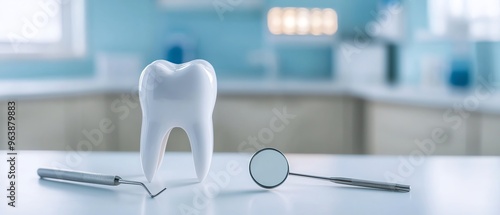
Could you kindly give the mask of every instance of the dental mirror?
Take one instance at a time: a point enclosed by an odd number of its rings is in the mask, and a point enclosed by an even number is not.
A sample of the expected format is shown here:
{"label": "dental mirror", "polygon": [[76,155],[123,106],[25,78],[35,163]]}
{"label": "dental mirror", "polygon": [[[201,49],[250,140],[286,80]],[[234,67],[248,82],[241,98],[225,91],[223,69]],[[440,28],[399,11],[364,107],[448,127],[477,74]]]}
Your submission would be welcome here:
{"label": "dental mirror", "polygon": [[288,162],[283,153],[273,148],[265,148],[256,152],[252,157],[249,164],[249,171],[251,176],[255,183],[264,188],[271,189],[280,185],[287,179],[288,175],[291,175],[326,180],[331,182],[340,184],[378,189],[401,192],[410,192],[410,186],[400,184],[379,182],[339,177],[323,177],[289,172],[289,167]]}

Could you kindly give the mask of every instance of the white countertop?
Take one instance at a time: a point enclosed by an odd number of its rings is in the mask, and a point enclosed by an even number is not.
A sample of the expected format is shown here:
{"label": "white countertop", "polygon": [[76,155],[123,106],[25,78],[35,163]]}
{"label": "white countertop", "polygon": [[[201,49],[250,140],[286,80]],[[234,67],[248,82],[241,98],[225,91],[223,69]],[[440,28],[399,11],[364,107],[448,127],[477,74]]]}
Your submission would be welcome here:
{"label": "white countertop", "polygon": [[[17,208],[7,207],[6,192],[3,188],[0,204],[0,214],[86,214],[182,214],[182,208],[203,214],[434,214],[467,214],[496,215],[500,214],[500,157],[425,157],[424,162],[412,165],[405,162],[406,157],[315,155],[289,154],[290,170],[295,172],[331,176],[341,176],[365,179],[386,181],[384,175],[391,171],[400,176],[403,183],[410,184],[412,189],[410,193],[400,193],[337,185],[329,182],[291,176],[279,187],[272,190],[268,190],[258,187],[249,176],[247,165],[251,154],[214,154],[210,174],[229,174],[227,182],[218,183],[209,176],[202,184],[194,182],[196,177],[190,153],[167,153],[153,182],[147,185],[154,193],[164,187],[169,187],[166,191],[152,200],[141,187],[126,185],[114,187],[45,180],[38,177],[35,170],[40,167],[69,166],[77,170],[120,175],[123,179],[146,181],[140,166],[139,153],[93,152],[76,156],[75,152],[20,151],[17,158]],[[7,162],[3,161],[0,166],[2,188],[6,187]],[[231,162],[242,170],[235,174],[228,173],[225,166]],[[204,189],[209,189],[209,197],[202,193]],[[7,151],[0,151],[5,159]],[[409,165],[407,169],[403,170],[401,165]],[[398,168],[405,172],[398,173]]]}
{"label": "white countertop", "polygon": [[[463,92],[459,92],[446,89],[423,89],[412,87],[370,86],[351,86],[330,81],[302,82],[283,81],[279,82],[263,81],[219,81],[218,86],[218,95],[319,95],[352,96],[369,101],[380,102],[436,108],[450,108],[457,103],[462,105],[470,99],[476,97],[474,90]],[[135,80],[123,81],[118,80],[111,82],[107,82],[91,79],[75,80],[24,81],[0,81],[0,100],[4,100],[13,99],[17,100],[24,99],[39,99],[55,97],[108,93],[129,93],[137,91],[137,85]],[[500,114],[500,91],[498,91],[486,99],[478,100],[479,106],[472,111]]]}

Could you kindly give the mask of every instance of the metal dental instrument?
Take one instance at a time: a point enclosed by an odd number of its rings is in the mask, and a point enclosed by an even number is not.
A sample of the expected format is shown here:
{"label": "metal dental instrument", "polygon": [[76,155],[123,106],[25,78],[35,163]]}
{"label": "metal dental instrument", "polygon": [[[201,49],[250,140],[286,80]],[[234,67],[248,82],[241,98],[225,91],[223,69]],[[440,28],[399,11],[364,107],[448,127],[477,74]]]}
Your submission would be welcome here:
{"label": "metal dental instrument", "polygon": [[389,183],[379,182],[364,180],[348,178],[338,177],[325,177],[315,176],[302,174],[292,173],[288,173],[291,175],[306,177],[326,180],[331,181],[331,182],[341,184],[355,186],[372,188],[379,189],[394,191],[403,192],[409,192],[410,190],[410,186],[406,185],[397,184]]}
{"label": "metal dental instrument", "polygon": [[147,191],[149,195],[153,198],[157,196],[167,189],[165,187],[159,192],[157,194],[153,195],[149,190],[142,182],[125,180],[118,176],[98,174],[92,173],[81,172],[61,170],[49,169],[44,168],[40,168],[36,171],[41,178],[49,178],[65,180],[77,182],[89,183],[103,185],[116,186],[122,184],[139,185],[143,187]]}
{"label": "metal dental instrument", "polygon": [[401,192],[410,192],[410,185],[405,185],[371,181],[339,177],[325,177],[294,173],[289,172],[289,166],[286,157],[279,151],[273,148],[265,148],[255,153],[250,161],[249,168],[250,174],[253,180],[261,187],[269,189],[274,188],[282,184],[286,180],[288,175],[300,176],[305,177],[327,180],[335,183],[347,185],[372,188],[386,190]]}

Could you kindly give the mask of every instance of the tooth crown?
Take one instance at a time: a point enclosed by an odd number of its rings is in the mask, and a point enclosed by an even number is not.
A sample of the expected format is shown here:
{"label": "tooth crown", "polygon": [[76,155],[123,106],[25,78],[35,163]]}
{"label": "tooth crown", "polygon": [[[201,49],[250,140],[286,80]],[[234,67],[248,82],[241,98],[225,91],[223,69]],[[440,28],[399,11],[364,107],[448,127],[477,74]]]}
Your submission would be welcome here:
{"label": "tooth crown", "polygon": [[162,60],[157,60],[150,64],[143,70],[139,83],[139,94],[143,117],[142,121],[140,151],[143,170],[147,179],[151,181],[162,161],[169,134],[174,127],[179,127],[185,130],[190,142],[198,178],[201,182],[208,174],[213,150],[213,131],[212,116],[217,94],[217,84],[215,72],[211,64],[203,60],[195,60],[182,64],[175,64]]}

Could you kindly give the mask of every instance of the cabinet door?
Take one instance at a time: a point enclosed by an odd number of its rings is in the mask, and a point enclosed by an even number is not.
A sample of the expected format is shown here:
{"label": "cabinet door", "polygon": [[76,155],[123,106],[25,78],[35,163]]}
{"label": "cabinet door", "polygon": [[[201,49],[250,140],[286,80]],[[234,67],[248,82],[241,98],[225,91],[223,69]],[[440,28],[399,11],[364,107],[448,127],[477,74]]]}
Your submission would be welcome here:
{"label": "cabinet door", "polygon": [[500,116],[496,115],[488,114],[483,114],[481,117],[481,121],[480,130],[481,136],[480,153],[483,155],[500,155]]}
{"label": "cabinet door", "polygon": [[466,127],[470,118],[454,118],[450,121],[450,117],[459,117],[451,113],[447,113],[445,109],[435,109],[376,103],[371,102],[366,104],[366,136],[365,141],[368,153],[379,154],[396,154],[407,155],[416,150],[423,152],[429,151],[433,155],[464,155],[468,153],[467,139],[475,139],[468,136]]}
{"label": "cabinet door", "polygon": [[110,108],[107,104],[106,96],[102,95],[93,95],[89,96],[80,96],[63,99],[67,106],[66,111],[66,117],[68,144],[74,150],[94,151],[113,150],[117,150],[116,131],[118,121],[109,117]]}
{"label": "cabinet door", "polygon": [[134,100],[128,106],[126,102],[122,102],[121,98],[118,96],[108,96],[108,104],[111,108],[111,118],[117,122],[117,146],[118,150],[123,151],[139,151],[140,143],[140,136],[142,119],[142,115],[139,101]]}
{"label": "cabinet door", "polygon": [[[17,149],[24,150],[54,150],[77,151],[91,151],[116,150],[116,132],[105,133],[101,128],[102,121],[108,119],[109,109],[106,105],[106,100],[104,96],[83,96],[79,97],[48,99],[21,100],[17,102],[17,133],[18,137],[17,145]],[[115,120],[110,123],[117,123]]]}
{"label": "cabinet door", "polygon": [[[352,100],[341,97],[325,96],[225,96],[218,99],[214,115],[215,133],[215,150],[220,151],[233,151],[237,152],[246,151],[254,151],[266,147],[275,147],[285,152],[296,153],[353,153],[354,149],[351,139],[346,138],[352,131],[346,126],[346,121],[351,120],[345,104]],[[286,114],[295,116],[287,118]]]}
{"label": "cabinet door", "polygon": [[57,99],[49,99],[47,100],[21,100],[17,102],[17,137],[17,148],[20,150],[65,150],[68,144],[68,133],[66,121],[66,104],[63,100]]}

